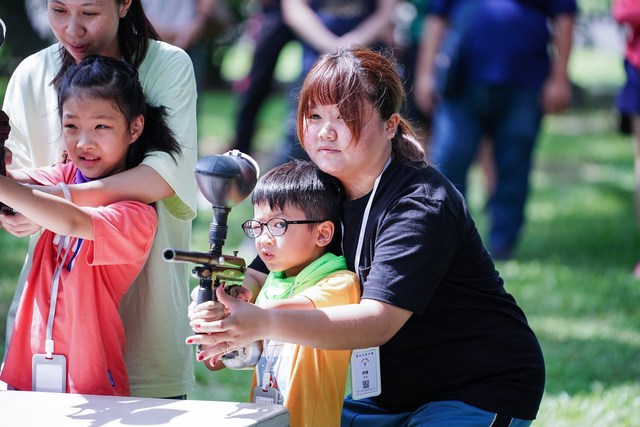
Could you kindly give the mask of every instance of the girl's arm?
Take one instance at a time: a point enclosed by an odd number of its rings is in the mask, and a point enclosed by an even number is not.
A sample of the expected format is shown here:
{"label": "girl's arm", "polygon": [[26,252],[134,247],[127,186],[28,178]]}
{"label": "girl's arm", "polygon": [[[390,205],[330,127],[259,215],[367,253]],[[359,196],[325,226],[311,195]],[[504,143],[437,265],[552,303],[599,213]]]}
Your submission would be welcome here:
{"label": "girl's arm", "polygon": [[[94,207],[105,206],[118,201],[127,200],[136,201],[147,204],[170,197],[174,194],[173,190],[165,180],[151,167],[144,165],[140,165],[131,169],[103,179],[81,184],[68,185],[73,203],[65,203],[84,213],[80,206],[89,206]],[[74,236],[92,240],[92,226],[89,234],[85,234],[88,230],[83,227],[75,231],[62,231],[63,229],[74,230],[80,225],[76,222],[68,223],[61,228],[49,223],[49,218],[44,222],[21,208],[4,202],[18,212],[14,215],[0,215],[0,227],[14,236],[23,237],[31,235],[39,231],[42,226],[59,234]],[[65,202],[63,192],[59,186],[38,186],[34,191],[41,197],[48,194],[52,204],[55,200]],[[24,183],[35,183],[27,176],[16,170],[7,173],[13,178]],[[44,209],[39,213],[47,211]],[[62,221],[63,217],[57,219]]]}
{"label": "girl's arm", "polygon": [[41,187],[36,188],[23,185],[3,176],[0,176],[0,200],[14,209],[20,212],[29,219],[43,227],[58,234],[93,240],[93,224],[91,216],[87,211],[62,198],[48,194],[40,190]]}

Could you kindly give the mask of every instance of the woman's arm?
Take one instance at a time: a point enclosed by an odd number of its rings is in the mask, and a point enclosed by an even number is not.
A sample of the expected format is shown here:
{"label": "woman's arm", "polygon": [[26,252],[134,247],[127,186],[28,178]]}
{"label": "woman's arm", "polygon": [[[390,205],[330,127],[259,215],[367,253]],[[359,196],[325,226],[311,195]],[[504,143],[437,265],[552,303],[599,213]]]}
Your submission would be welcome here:
{"label": "woman's arm", "polygon": [[[268,301],[261,305],[263,308],[276,309],[289,309],[308,310],[316,308],[310,299],[303,296],[296,296],[292,298],[281,300]],[[210,357],[203,361],[205,365],[209,370],[216,371],[220,370],[226,367],[219,357]],[[197,306],[202,308],[220,306],[223,304],[208,302],[207,305]],[[219,313],[223,315],[224,309],[220,309]],[[199,313],[202,314],[206,312],[202,311]],[[192,317],[192,319],[196,319],[198,317]],[[219,319],[222,316],[218,316]],[[213,313],[214,311],[208,312]]]}
{"label": "woman's arm", "polygon": [[347,349],[364,348],[383,344],[393,337],[409,318],[412,312],[374,300],[364,299],[358,304],[330,307],[320,309],[300,310],[263,309],[252,304],[236,300],[225,294],[223,290],[217,289],[217,297],[229,313],[228,317],[214,322],[192,321],[192,328],[200,333],[187,338],[187,344],[203,344],[203,349],[199,356],[199,360],[204,360],[216,355],[225,353],[231,349],[245,346],[254,341],[265,338],[303,345],[323,349]]}
{"label": "woman's arm", "polygon": [[62,198],[48,194],[38,189],[20,184],[7,177],[0,176],[0,200],[14,209],[20,212],[29,219],[43,227],[58,234],[93,240],[93,224],[91,216],[87,211]]}
{"label": "woman's arm", "polygon": [[[95,207],[108,205],[118,201],[129,200],[149,204],[170,197],[174,194],[173,190],[157,171],[146,165],[142,164],[133,168],[108,177],[86,183],[69,185],[72,201],[79,206],[91,206]],[[48,186],[42,190],[56,196],[63,197],[62,190],[57,186]]]}

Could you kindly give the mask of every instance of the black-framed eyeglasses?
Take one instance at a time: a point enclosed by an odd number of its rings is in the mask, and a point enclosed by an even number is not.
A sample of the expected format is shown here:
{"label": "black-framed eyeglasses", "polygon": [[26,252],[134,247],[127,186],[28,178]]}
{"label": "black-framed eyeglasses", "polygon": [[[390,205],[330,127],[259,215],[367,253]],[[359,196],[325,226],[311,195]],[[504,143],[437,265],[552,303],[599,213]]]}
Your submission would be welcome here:
{"label": "black-framed eyeglasses", "polygon": [[242,225],[242,229],[247,237],[254,239],[260,236],[266,226],[270,234],[275,237],[284,235],[289,225],[294,224],[308,224],[324,222],[324,220],[287,220],[280,218],[273,218],[266,222],[261,222],[253,219],[245,221]]}

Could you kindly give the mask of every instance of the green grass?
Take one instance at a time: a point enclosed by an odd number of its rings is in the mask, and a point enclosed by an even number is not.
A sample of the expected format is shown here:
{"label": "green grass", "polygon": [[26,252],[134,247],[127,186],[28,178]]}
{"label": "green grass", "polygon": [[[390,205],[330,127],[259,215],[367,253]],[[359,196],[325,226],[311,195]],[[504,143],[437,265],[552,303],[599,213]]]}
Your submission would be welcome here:
{"label": "green grass", "polygon": [[633,202],[633,154],[631,141],[612,132],[612,111],[599,111],[549,118],[540,142],[533,180],[534,189],[528,205],[528,222],[515,260],[498,265],[508,290],[514,294],[525,311],[542,344],[547,366],[547,386],[537,425],[552,426],[602,425],[633,426],[640,407],[640,312],[637,308],[640,301],[640,283],[630,274],[640,254],[640,248]]}
{"label": "green grass", "polygon": [[[636,426],[640,405],[640,284],[630,273],[640,256],[640,242],[633,202],[633,148],[630,139],[615,133],[615,113],[611,110],[593,111],[574,111],[565,115],[546,118],[536,154],[536,162],[532,178],[532,191],[527,208],[527,224],[513,261],[497,264],[507,288],[522,306],[541,342],[546,359],[547,375],[546,391],[536,425],[553,427],[572,426]],[[232,125],[237,99],[232,93],[208,92],[203,99],[200,124],[201,136],[201,155],[225,152],[232,137]],[[235,371],[211,372],[199,365],[196,372],[199,387],[189,398],[200,399],[246,401],[252,371]],[[27,243],[0,232],[0,345],[4,334],[4,319]],[[260,128],[255,149],[257,159],[266,160],[279,143],[284,109],[279,95],[274,95],[260,118]],[[225,249],[242,248],[240,256],[248,256],[238,224],[251,215],[251,208],[246,201],[233,209],[229,217],[229,233]],[[485,201],[478,171],[474,171],[469,204],[484,235],[487,222],[483,209]],[[211,211],[204,206],[194,224],[193,250],[206,250]]]}

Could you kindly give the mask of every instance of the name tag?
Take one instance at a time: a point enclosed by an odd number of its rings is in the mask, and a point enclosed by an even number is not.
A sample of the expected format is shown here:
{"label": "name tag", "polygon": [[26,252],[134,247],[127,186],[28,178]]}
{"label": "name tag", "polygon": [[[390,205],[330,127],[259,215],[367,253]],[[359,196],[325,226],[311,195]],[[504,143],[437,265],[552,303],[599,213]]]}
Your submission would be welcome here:
{"label": "name tag", "polygon": [[253,403],[262,403],[277,404],[278,400],[278,391],[274,388],[268,387],[266,391],[259,386],[255,386],[253,392]]}
{"label": "name tag", "polygon": [[379,347],[374,347],[370,348],[353,350],[351,358],[351,370],[352,398],[356,400],[376,396],[381,395],[380,361],[379,352]]}
{"label": "name tag", "polygon": [[51,358],[47,358],[45,354],[35,354],[32,358],[32,391],[66,393],[66,357],[62,355],[53,354]]}

